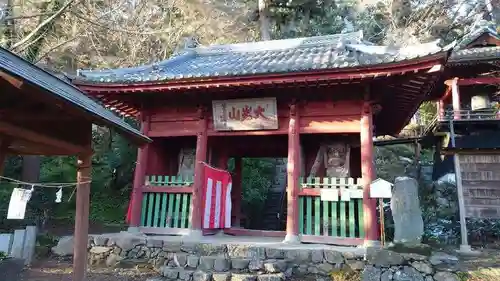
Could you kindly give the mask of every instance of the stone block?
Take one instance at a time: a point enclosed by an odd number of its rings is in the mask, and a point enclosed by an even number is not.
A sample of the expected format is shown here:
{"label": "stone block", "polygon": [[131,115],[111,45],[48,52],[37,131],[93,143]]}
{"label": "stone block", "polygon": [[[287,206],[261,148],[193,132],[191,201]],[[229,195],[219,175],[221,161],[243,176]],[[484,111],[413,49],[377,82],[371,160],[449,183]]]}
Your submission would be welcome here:
{"label": "stone block", "polygon": [[266,272],[271,273],[280,273],[285,271],[287,267],[286,261],[282,260],[269,260],[265,262],[264,263],[264,268]]}
{"label": "stone block", "polygon": [[106,258],[106,266],[110,267],[114,267],[118,265],[123,258],[116,254],[112,253]]}
{"label": "stone block", "polygon": [[213,273],[212,278],[213,281],[230,281],[231,279],[231,273],[229,272],[221,272],[217,273]]}
{"label": "stone block", "polygon": [[[188,241],[186,241],[181,244],[179,244],[180,250],[180,251],[193,254],[196,253],[197,246],[198,244],[194,242]],[[178,252],[176,251],[170,251],[173,252]]]}
{"label": "stone block", "polygon": [[249,267],[250,259],[238,258],[234,258],[232,259],[231,260],[232,268],[234,269],[241,270],[246,269]]}
{"label": "stone block", "polygon": [[216,257],[210,256],[201,256],[199,262],[200,263],[199,268],[203,270],[211,270],[213,269]]}
{"label": "stone block", "polygon": [[458,270],[459,268],[459,259],[455,256],[451,255],[441,252],[436,252],[429,258],[429,262],[433,265],[436,270],[441,271],[445,271],[454,272]]}
{"label": "stone block", "polygon": [[364,268],[365,264],[363,261],[353,260],[348,260],[347,259],[346,264],[350,269],[355,270],[362,270]]}
{"label": "stone block", "polygon": [[[25,228],[20,230],[15,230],[14,233],[12,245],[11,250],[11,254],[10,252],[11,257],[18,259],[23,259],[23,253],[25,241],[26,232]],[[71,248],[71,252],[72,254],[72,250]]]}
{"label": "stone block", "polygon": [[162,247],[163,251],[168,252],[180,252],[181,250],[181,242],[175,242],[165,241]]}
{"label": "stone block", "polygon": [[113,250],[111,247],[97,246],[95,246],[91,248],[89,252],[92,254],[96,254],[96,255],[109,253],[110,252]]}
{"label": "stone block", "polygon": [[321,273],[327,274],[331,272],[334,268],[334,266],[332,264],[328,263],[321,263],[316,266]]}
{"label": "stone block", "polygon": [[326,261],[327,262],[332,264],[343,263],[344,261],[344,256],[340,252],[332,250],[324,250],[324,258]]}
{"label": "stone block", "polygon": [[146,246],[150,248],[162,248],[163,246],[163,241],[159,239],[149,238],[146,242]]}
{"label": "stone block", "polygon": [[398,253],[391,251],[383,249],[372,248],[368,248],[366,252],[366,259],[368,264],[375,265],[381,267],[389,267],[392,265],[401,265],[404,261],[404,259],[402,255]]}
{"label": "stone block", "polygon": [[230,268],[230,262],[227,258],[223,257],[216,257],[214,263],[213,267],[215,271],[220,272],[228,271]]}
{"label": "stone block", "polygon": [[173,257],[174,264],[178,267],[185,267],[187,263],[187,260],[188,254],[184,253],[175,253]]}
{"label": "stone block", "polygon": [[266,257],[269,259],[281,259],[285,258],[285,253],[282,249],[268,248],[266,250]]}
{"label": "stone block", "polygon": [[203,256],[218,256],[225,255],[227,252],[227,246],[225,245],[216,245],[207,243],[203,243],[201,244],[197,244],[194,250],[198,255]]}
{"label": "stone block", "polygon": [[231,279],[231,281],[254,281],[258,278],[257,277],[256,275],[248,274],[240,274],[234,273],[236,274],[232,274]]}
{"label": "stone block", "polygon": [[424,273],[424,274],[429,275],[433,273],[433,269],[432,266],[425,262],[420,261],[416,261],[411,263],[412,267],[416,269],[418,271]]}
{"label": "stone block", "polygon": [[277,274],[266,274],[258,275],[257,278],[258,281],[284,281],[285,279],[285,277],[283,273],[279,273]]}
{"label": "stone block", "polygon": [[187,266],[191,268],[196,268],[198,266],[199,262],[199,257],[195,255],[188,255],[187,258]]}
{"label": "stone block", "polygon": [[236,257],[237,258],[263,259],[267,258],[266,257],[266,249],[262,247],[251,246],[245,245],[227,245],[227,252],[230,258]]}
{"label": "stone block", "polygon": [[[93,237],[93,242],[95,246],[108,246],[108,241],[109,239],[110,238],[101,235],[97,235]],[[109,245],[109,246],[113,246],[111,245]]]}
{"label": "stone block", "polygon": [[460,280],[456,274],[448,272],[437,272],[433,277],[435,281],[458,281]]}
{"label": "stone block", "polygon": [[319,263],[323,262],[324,252],[323,250],[319,249],[313,249],[315,250],[311,250],[311,261],[314,263]]}
{"label": "stone block", "polygon": [[391,210],[394,223],[394,242],[398,243],[398,242],[414,244],[420,244],[424,228],[418,193],[418,184],[415,179],[407,177],[397,177],[395,180],[391,201]]}
{"label": "stone block", "polygon": [[372,266],[369,266],[365,267],[362,273],[362,281],[377,281],[381,280],[381,273],[382,273],[380,269]]}
{"label": "stone block", "polygon": [[200,271],[195,271],[193,274],[193,281],[211,281],[212,274],[208,272]]}
{"label": "stone block", "polygon": [[30,265],[33,259],[35,252],[36,243],[37,235],[37,231],[36,226],[27,226],[26,228],[25,235],[25,239],[22,257],[25,261],[25,265]]}
{"label": "stone block", "polygon": [[195,271],[190,270],[180,269],[179,272],[179,277],[177,277],[181,280],[190,281],[192,279],[194,272]]}
{"label": "stone block", "polygon": [[393,275],[393,281],[424,281],[424,276],[414,268],[412,267],[406,266],[401,270],[396,271]]}
{"label": "stone block", "polygon": [[177,279],[179,275],[179,270],[175,268],[164,267],[163,272],[163,276],[169,279]]}
{"label": "stone block", "polygon": [[257,271],[262,270],[264,266],[264,262],[261,260],[251,260],[248,266],[248,269],[251,271]]}
{"label": "stone block", "polygon": [[305,249],[290,249],[285,251],[285,255],[286,259],[293,261],[297,263],[307,263],[311,262],[311,250]]}
{"label": "stone block", "polygon": [[122,250],[127,251],[131,250],[138,246],[143,245],[145,245],[146,241],[146,239],[128,234],[121,234],[111,238],[109,239],[113,239],[117,246],[122,249]]}

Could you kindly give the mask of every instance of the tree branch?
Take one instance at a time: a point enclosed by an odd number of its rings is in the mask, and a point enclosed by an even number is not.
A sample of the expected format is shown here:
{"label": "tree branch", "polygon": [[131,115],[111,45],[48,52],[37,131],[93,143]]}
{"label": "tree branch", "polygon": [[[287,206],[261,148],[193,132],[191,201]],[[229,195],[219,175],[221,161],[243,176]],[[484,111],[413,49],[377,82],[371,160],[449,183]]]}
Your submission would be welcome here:
{"label": "tree branch", "polygon": [[64,13],[64,12],[72,3],[76,1],[77,0],[69,0],[68,2],[61,7],[58,11],[48,18],[41,23],[35,28],[26,36],[18,42],[11,47],[11,50],[13,50],[24,44],[30,40],[31,38],[37,34],[39,30],[53,21],[57,18]]}

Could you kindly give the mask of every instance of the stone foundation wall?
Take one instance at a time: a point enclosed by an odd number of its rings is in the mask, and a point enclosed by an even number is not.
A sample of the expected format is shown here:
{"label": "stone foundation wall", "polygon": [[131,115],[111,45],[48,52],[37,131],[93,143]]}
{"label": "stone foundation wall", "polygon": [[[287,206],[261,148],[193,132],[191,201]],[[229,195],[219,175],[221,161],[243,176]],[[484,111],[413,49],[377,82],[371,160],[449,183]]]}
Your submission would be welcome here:
{"label": "stone foundation wall", "polygon": [[220,245],[185,242],[168,242],[153,238],[127,235],[121,235],[114,237],[97,236],[89,239],[89,264],[97,266],[121,267],[142,264],[156,270],[164,278],[159,280],[227,281],[278,281],[298,277],[293,280],[335,280],[336,273],[341,275],[347,272],[359,277],[351,280],[376,281],[457,281],[458,261],[456,257],[442,253],[434,253],[430,256],[408,253],[399,253],[383,249],[357,249],[336,251],[334,247],[311,245],[311,249],[283,245],[266,248],[248,245]]}

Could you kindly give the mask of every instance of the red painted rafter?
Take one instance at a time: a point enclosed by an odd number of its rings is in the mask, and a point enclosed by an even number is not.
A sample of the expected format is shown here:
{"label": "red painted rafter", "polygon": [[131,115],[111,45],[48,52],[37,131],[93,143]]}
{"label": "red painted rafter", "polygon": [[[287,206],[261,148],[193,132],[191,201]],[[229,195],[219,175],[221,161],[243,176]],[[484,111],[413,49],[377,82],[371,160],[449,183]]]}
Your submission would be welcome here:
{"label": "red painted rafter", "polygon": [[279,74],[239,77],[226,77],[207,79],[203,80],[199,79],[181,80],[170,81],[156,84],[151,83],[133,84],[94,84],[82,81],[75,80],[72,82],[81,89],[90,93],[106,92],[111,93],[136,92],[142,92],[165,91],[180,89],[189,89],[238,87],[245,86],[257,86],[275,84],[291,84],[306,83],[336,80],[348,80],[361,79],[399,75],[411,72],[417,72],[430,69],[446,57],[444,52],[429,58],[413,61],[381,66],[375,66],[360,68],[309,72]]}

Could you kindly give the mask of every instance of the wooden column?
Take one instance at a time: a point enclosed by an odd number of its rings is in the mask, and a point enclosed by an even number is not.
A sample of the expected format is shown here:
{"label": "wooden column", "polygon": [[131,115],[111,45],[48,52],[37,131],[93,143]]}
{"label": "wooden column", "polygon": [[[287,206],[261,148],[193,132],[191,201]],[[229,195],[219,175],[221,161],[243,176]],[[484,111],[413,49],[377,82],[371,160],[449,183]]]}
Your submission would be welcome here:
{"label": "wooden column", "polygon": [[[133,189],[131,201],[131,211],[130,226],[136,228],[141,226],[141,220],[142,200],[143,196],[142,189],[145,183],[146,174],[147,170],[147,163],[150,146],[151,145],[147,144],[143,146],[138,148],[137,159],[134,174]],[[143,113],[141,117],[141,131],[144,135],[148,134],[150,126],[150,119],[147,113]]]}
{"label": "wooden column", "polygon": [[300,143],[299,120],[298,105],[294,103],[290,105],[290,110],[288,134],[288,152],[287,175],[287,212],[286,235],[284,242],[293,243],[300,243],[299,234],[299,229],[298,198],[299,188],[300,166]]}
{"label": "wooden column", "polygon": [[375,178],[375,172],[373,164],[374,157],[373,150],[373,131],[372,110],[369,103],[365,102],[362,109],[361,118],[360,138],[361,148],[361,169],[363,189],[363,207],[365,235],[365,242],[370,243],[370,241],[375,241],[379,240],[378,229],[378,224],[376,210],[376,200],[369,197],[369,192],[370,184]]}
{"label": "wooden column", "polygon": [[455,120],[460,119],[460,112],[461,108],[460,101],[460,97],[457,81],[458,83],[458,78],[454,78],[452,81],[452,87],[451,85],[452,91],[452,102],[454,114],[454,118]]}
{"label": "wooden column", "polygon": [[239,227],[241,226],[241,213],[242,191],[242,158],[238,156],[239,157],[235,157],[235,161],[234,174],[232,180],[233,183],[232,188],[231,201],[232,199],[232,216],[233,220],[232,222],[232,226]]}
{"label": "wooden column", "polygon": [[73,281],[82,281],[86,280],[87,253],[88,239],[89,217],[90,193],[91,167],[91,160],[92,154],[89,152],[85,154],[79,155],[77,161],[78,168],[77,173],[76,209],[75,222],[74,245],[73,274]]}
{"label": "wooden column", "polygon": [[197,139],[196,148],[194,180],[192,199],[191,212],[191,226],[193,231],[199,231],[200,236],[202,227],[201,223],[202,209],[202,199],[203,177],[204,179],[203,171],[203,167],[204,167],[202,162],[206,162],[207,158],[207,122],[205,114],[205,110],[203,108],[199,108],[198,113],[199,117]]}

